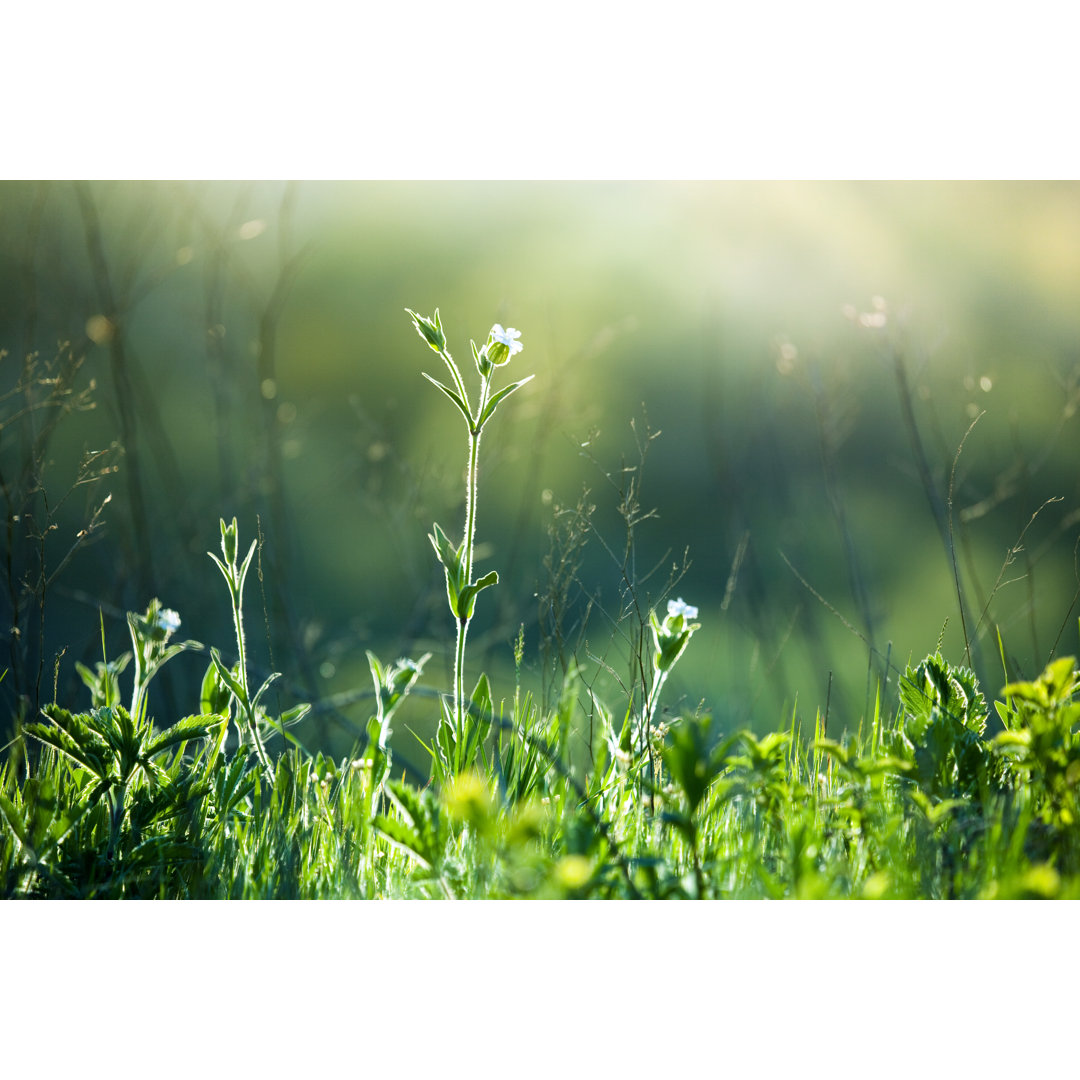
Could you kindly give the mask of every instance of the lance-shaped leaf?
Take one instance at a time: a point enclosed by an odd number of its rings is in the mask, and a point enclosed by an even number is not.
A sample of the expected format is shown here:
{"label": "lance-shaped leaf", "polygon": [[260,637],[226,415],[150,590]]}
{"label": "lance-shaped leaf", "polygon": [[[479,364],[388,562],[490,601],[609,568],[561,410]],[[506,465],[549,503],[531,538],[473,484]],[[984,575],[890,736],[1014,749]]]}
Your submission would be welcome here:
{"label": "lance-shaped leaf", "polygon": [[206,715],[222,715],[227,716],[232,700],[230,689],[218,673],[215,666],[212,662],[208,667],[201,686],[200,703],[200,712]]}
{"label": "lance-shaped leaf", "polygon": [[475,341],[470,340],[470,345],[475,364],[478,372],[483,379],[491,374],[493,367],[490,361],[477,347]]}
{"label": "lance-shaped leaf", "polygon": [[477,581],[463,587],[460,591],[457,609],[454,613],[461,619],[468,619],[472,617],[475,604],[475,599],[478,592],[485,588],[498,583],[499,578],[497,571],[492,570]]}
{"label": "lance-shaped leaf", "polygon": [[279,723],[282,727],[295,725],[309,713],[311,709],[311,703],[301,703],[291,708],[280,714]]}
{"label": "lance-shaped leaf", "polygon": [[499,403],[513,392],[530,381],[534,376],[530,375],[525,378],[509,385],[492,395],[477,422],[476,429],[482,428],[487,421],[493,414]]}
{"label": "lance-shaped leaf", "polygon": [[243,686],[223,662],[216,648],[211,647],[211,657],[215,670],[222,681],[229,689],[239,702],[246,708],[248,704],[247,694]]}
{"label": "lance-shaped leaf", "polygon": [[431,383],[445,394],[457,407],[471,427],[473,423],[473,419],[466,404],[461,395],[437,379],[424,372],[420,373]]}
{"label": "lance-shaped leaf", "polygon": [[272,683],[280,677],[280,673],[273,671],[266,679],[255,694],[251,704],[253,710],[257,707],[262,696]]}
{"label": "lance-shaped leaf", "polygon": [[446,586],[449,605],[453,614],[460,618],[461,603],[460,596],[466,584],[463,563],[463,547],[455,547],[437,523],[434,523],[434,534],[429,534],[429,539],[446,573]]}
{"label": "lance-shaped leaf", "polygon": [[487,674],[482,672],[471,695],[470,710],[479,719],[490,718],[493,711],[493,698]]}

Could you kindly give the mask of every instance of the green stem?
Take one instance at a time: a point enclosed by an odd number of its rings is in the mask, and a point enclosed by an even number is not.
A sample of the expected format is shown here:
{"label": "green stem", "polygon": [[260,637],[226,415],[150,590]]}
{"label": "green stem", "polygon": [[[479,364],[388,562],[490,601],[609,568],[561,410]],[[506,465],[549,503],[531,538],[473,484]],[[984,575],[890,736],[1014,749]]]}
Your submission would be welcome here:
{"label": "green stem", "polygon": [[246,653],[242,611],[242,598],[239,587],[239,582],[235,582],[232,589],[233,611],[237,642],[238,654],[239,680],[244,696],[243,707],[259,761],[266,773],[269,784],[273,785],[273,774],[266,751],[258,731],[257,718],[251,703],[246,668]]}
{"label": "green stem", "polygon": [[[463,540],[465,581],[471,585],[477,508],[479,448],[482,429],[478,422],[486,407],[490,390],[490,377],[484,377],[481,381],[479,405],[469,427],[469,454],[467,476],[465,533]],[[457,641],[455,655],[454,693],[455,697],[455,721],[459,746],[464,736],[465,703],[464,698],[464,649],[470,617],[459,617],[457,624]]]}
{"label": "green stem", "polygon": [[646,732],[646,736],[651,732],[653,716],[658,702],[659,696],[668,675],[668,671],[658,672],[653,686],[646,703],[644,719],[645,720],[644,727]]}
{"label": "green stem", "polygon": [[487,405],[490,391],[490,377],[484,377],[481,381],[480,398],[475,417],[470,425],[469,438],[469,460],[467,478],[467,513],[465,529],[465,573],[467,582],[472,581],[472,567],[477,505],[479,448],[482,428],[477,424]]}
{"label": "green stem", "polygon": [[468,627],[470,620],[462,618],[457,621],[457,639],[455,655],[454,683],[456,740],[459,747],[464,743],[464,718],[465,714],[464,697],[464,676],[463,672],[465,645]]}
{"label": "green stem", "polygon": [[643,740],[649,767],[650,788],[649,793],[649,814],[655,813],[654,792],[656,777],[656,771],[652,751],[651,739],[653,716],[659,700],[659,696],[670,670],[658,671],[645,707],[643,729]]}

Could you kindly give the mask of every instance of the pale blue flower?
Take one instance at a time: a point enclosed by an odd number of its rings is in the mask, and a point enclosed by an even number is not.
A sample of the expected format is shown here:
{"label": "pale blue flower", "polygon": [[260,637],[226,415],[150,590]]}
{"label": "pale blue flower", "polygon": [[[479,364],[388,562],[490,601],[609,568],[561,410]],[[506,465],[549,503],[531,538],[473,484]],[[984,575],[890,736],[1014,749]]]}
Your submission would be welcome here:
{"label": "pale blue flower", "polygon": [[517,353],[523,350],[523,345],[516,339],[521,337],[521,332],[513,328],[504,329],[500,324],[495,324],[490,331],[490,338],[507,346],[511,357]]}
{"label": "pale blue flower", "polygon": [[695,619],[698,615],[698,607],[686,604],[681,597],[677,599],[668,601],[668,617],[673,618],[680,615],[687,619]]}

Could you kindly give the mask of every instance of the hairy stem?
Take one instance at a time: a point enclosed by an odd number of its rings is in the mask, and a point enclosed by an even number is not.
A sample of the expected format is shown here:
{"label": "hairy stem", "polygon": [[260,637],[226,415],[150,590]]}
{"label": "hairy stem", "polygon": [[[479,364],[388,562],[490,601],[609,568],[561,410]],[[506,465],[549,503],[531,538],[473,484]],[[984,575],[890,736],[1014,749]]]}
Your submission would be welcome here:
{"label": "hairy stem", "polygon": [[[473,558],[477,508],[479,449],[482,430],[479,420],[486,407],[490,390],[490,377],[483,377],[481,382],[480,397],[475,416],[469,426],[469,449],[466,488],[466,520],[463,540],[465,581],[472,583]],[[455,723],[459,742],[463,739],[465,712],[464,674],[464,652],[470,616],[460,615],[457,621],[457,639],[455,653],[454,696]]]}

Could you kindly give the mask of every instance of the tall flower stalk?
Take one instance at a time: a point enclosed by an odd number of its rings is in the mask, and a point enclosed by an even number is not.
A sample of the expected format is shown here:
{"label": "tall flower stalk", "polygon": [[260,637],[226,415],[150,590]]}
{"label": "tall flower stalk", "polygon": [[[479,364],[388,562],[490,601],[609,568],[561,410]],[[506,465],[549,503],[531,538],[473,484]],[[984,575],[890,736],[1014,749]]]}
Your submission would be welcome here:
{"label": "tall flower stalk", "polygon": [[452,379],[449,385],[424,372],[424,376],[454,403],[465,421],[468,437],[466,488],[466,518],[462,543],[456,547],[436,522],[429,537],[445,573],[448,603],[456,624],[456,637],[452,715],[456,744],[463,744],[466,709],[464,683],[464,657],[468,628],[473,615],[476,597],[481,590],[498,582],[498,574],[494,570],[473,581],[474,543],[476,525],[480,442],[484,427],[502,401],[513,392],[532,379],[532,375],[497,390],[492,389],[495,371],[523,349],[519,331],[496,324],[491,329],[483,347],[478,349],[474,341],[469,342],[480,381],[478,401],[473,407],[460,370],[448,350],[438,310],[429,319],[405,308],[422,339],[443,359]]}

